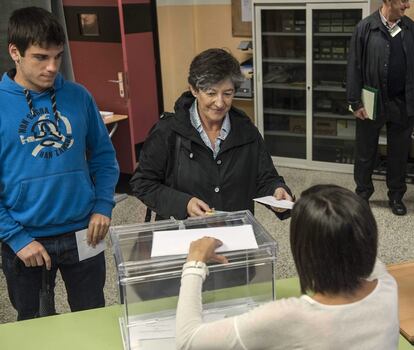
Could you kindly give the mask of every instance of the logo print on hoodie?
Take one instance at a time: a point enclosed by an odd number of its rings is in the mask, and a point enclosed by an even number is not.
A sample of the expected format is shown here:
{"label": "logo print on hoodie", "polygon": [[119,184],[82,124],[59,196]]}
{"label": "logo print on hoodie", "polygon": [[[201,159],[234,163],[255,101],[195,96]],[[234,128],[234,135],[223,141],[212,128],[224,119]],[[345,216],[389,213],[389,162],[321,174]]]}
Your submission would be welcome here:
{"label": "logo print on hoodie", "polygon": [[56,119],[53,114],[50,113],[47,108],[42,108],[38,109],[34,109],[34,114],[28,114],[21,122],[18,129],[20,140],[23,145],[28,144],[33,144],[34,147],[32,151],[32,156],[48,159],[59,156],[66,152],[73,144],[72,128],[68,118],[61,115],[59,111],[57,111],[58,118]]}

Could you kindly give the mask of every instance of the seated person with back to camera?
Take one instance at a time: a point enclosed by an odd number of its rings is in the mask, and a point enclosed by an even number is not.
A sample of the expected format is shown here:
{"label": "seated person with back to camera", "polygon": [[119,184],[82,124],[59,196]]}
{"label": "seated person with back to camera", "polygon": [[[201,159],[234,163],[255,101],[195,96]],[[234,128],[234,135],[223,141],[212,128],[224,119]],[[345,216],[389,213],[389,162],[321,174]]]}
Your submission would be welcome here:
{"label": "seated person with back to camera", "polygon": [[[191,243],[187,262],[197,262],[197,268],[192,264],[184,265],[177,311],[176,330],[177,349],[197,350],[256,349],[316,349],[320,350],[337,349],[392,350],[398,347],[399,331],[397,283],[377,258],[377,227],[373,214],[365,201],[349,190],[333,185],[318,185],[305,190],[293,208],[290,229],[290,244],[303,295],[298,298],[287,298],[265,304],[245,314],[207,323],[202,320],[201,287],[208,271],[205,262],[227,263],[227,258],[214,252],[222,243],[209,236]],[[309,297],[306,292],[314,293]]]}

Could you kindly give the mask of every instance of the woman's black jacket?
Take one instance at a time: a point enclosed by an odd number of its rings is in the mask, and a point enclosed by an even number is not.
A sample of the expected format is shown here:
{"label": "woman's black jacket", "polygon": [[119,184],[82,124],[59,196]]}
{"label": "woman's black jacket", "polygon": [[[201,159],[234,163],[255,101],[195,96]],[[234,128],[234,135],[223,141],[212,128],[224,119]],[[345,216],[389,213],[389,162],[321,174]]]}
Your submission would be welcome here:
{"label": "woman's black jacket", "polygon": [[[139,159],[139,164],[130,182],[133,192],[141,201],[162,218],[174,217],[179,220],[187,217],[187,204],[192,197],[196,197],[207,203],[210,207],[221,211],[254,210],[253,198],[272,195],[277,187],[283,187],[290,193],[282,177],[278,175],[271,158],[265,147],[264,142],[258,130],[243,112],[232,107],[229,112],[231,124],[231,132],[221,144],[220,150],[215,160],[211,150],[203,142],[195,128],[190,123],[189,109],[195,98],[187,91],[175,103],[175,114],[167,114],[154,126],[144,144]],[[284,213],[281,217],[289,216]]]}

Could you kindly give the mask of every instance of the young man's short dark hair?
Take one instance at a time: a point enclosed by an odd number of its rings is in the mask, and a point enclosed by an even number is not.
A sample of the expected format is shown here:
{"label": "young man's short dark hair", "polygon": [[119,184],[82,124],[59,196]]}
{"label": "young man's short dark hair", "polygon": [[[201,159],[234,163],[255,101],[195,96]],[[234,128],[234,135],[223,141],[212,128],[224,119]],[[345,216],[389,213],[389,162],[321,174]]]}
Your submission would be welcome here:
{"label": "young man's short dark hair", "polygon": [[352,293],[359,287],[362,279],[368,277],[371,273],[375,263],[377,251],[377,225],[369,206],[353,192],[335,185],[316,185],[303,192],[293,209],[290,230],[290,237],[291,249],[300,281],[302,292],[311,291],[324,294]]}
{"label": "young man's short dark hair", "polygon": [[59,46],[64,44],[66,39],[65,36],[64,29],[55,16],[45,9],[37,7],[26,7],[14,11],[9,19],[8,32],[8,44],[14,44],[17,48],[22,56],[24,56],[26,49],[31,45],[37,45],[47,47],[50,45],[54,45]]}

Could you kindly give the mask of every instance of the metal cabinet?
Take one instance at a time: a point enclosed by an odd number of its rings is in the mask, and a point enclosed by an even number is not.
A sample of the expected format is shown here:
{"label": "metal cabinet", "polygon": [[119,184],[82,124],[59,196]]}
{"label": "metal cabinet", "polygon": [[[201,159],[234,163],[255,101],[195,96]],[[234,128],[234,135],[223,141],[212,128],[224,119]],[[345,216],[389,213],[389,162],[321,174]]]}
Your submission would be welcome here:
{"label": "metal cabinet", "polygon": [[280,165],[329,170],[351,171],[354,157],[355,119],[349,110],[346,100],[346,72],[347,58],[351,36],[357,23],[363,18],[380,7],[382,1],[358,1],[350,0],[334,2],[321,0],[261,1],[253,0],[253,29],[255,73],[255,112],[257,125],[264,137],[268,150]]}

